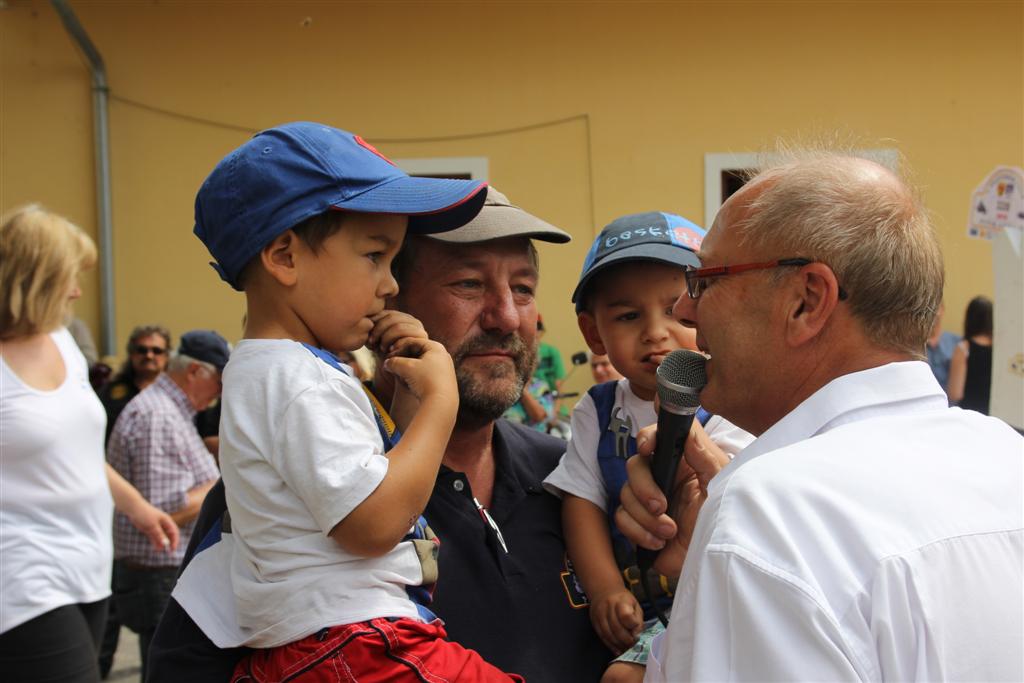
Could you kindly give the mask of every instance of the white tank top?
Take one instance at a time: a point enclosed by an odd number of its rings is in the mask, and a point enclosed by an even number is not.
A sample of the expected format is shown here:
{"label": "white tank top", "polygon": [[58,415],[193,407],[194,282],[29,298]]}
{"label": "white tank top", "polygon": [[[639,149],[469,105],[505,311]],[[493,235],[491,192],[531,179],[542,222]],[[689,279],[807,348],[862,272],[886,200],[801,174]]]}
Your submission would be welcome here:
{"label": "white tank top", "polygon": [[103,444],[106,415],[89,383],[86,362],[66,328],[50,333],[60,352],[67,372],[64,383],[52,392],[26,386],[0,357],[0,633],[63,605],[94,602],[109,596],[112,555],[112,524],[113,504],[106,477]]}

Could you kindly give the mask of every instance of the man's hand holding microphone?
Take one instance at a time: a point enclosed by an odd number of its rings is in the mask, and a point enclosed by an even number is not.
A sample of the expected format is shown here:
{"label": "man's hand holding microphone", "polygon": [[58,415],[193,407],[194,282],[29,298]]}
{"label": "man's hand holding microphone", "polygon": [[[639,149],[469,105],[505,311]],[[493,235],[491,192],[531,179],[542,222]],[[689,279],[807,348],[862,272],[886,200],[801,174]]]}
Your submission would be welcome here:
{"label": "man's hand holding microphone", "polygon": [[[693,352],[677,351],[670,354],[659,370],[659,422],[638,432],[637,454],[627,462],[628,481],[622,490],[615,521],[621,532],[641,549],[659,551],[653,565],[655,570],[668,577],[679,576],[701,505],[706,498],[708,482],[729,462],[729,456],[710,440],[700,423],[693,419],[689,404],[696,410],[696,397],[703,386],[703,357]],[[676,450],[681,442],[683,446],[681,453]],[[662,440],[661,448],[657,447],[659,436]],[[657,482],[655,473],[664,480]]]}

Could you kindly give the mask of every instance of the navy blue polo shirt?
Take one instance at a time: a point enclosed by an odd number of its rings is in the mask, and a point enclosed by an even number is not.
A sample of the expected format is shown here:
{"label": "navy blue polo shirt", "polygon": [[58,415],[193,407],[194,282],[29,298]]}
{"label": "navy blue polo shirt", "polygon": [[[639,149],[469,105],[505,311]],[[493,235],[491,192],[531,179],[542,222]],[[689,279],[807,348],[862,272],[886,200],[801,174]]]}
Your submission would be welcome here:
{"label": "navy blue polo shirt", "polygon": [[424,514],[441,541],[439,572],[432,608],[444,621],[450,639],[479,652],[485,660],[506,671],[523,675],[529,683],[560,683],[578,681],[598,681],[612,657],[593,631],[587,608],[567,567],[559,499],[543,490],[541,482],[554,468],[565,449],[564,441],[502,419],[497,421],[493,445],[497,468],[489,513],[499,530],[508,552],[476,507],[467,476],[443,466]]}

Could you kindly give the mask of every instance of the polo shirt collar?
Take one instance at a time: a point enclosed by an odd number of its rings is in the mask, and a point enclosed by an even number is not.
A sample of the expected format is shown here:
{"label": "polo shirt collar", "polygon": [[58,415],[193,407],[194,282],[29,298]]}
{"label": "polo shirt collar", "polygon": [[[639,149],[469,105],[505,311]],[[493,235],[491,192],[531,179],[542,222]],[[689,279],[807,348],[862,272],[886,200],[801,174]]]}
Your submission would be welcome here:
{"label": "polo shirt collar", "polygon": [[[531,447],[528,441],[516,431],[516,427],[502,417],[495,421],[492,439],[492,445],[495,462],[495,474],[491,505],[487,509],[500,527],[527,495],[547,495],[542,486],[543,477],[532,469]],[[439,470],[439,480],[457,472],[442,463]]]}

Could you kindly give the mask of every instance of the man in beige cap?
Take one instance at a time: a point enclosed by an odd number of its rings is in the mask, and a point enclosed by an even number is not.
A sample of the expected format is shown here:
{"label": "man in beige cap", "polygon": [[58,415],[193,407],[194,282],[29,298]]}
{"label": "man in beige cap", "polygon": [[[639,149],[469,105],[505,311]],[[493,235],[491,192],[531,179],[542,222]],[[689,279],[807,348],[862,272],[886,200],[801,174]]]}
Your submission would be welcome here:
{"label": "man in beige cap", "polygon": [[[564,244],[571,239],[567,233],[513,205],[498,191],[491,187],[480,215],[462,228],[431,237],[409,236],[393,268],[401,289],[392,306],[419,319],[432,339],[442,342],[454,359],[460,395],[459,413],[425,515],[441,540],[439,576],[431,608],[444,620],[450,639],[477,651],[495,666],[524,676],[530,682],[598,681],[610,656],[591,629],[585,599],[566,560],[559,501],[543,491],[541,483],[565,451],[565,442],[500,418],[503,412],[519,398],[536,362],[538,258],[531,239]],[[151,681],[224,681],[241,655],[238,650],[217,650],[176,603],[172,601],[153,643]],[[220,519],[224,510],[223,488],[219,484],[207,500],[198,525],[206,531]],[[386,406],[391,389],[386,376],[376,375],[372,389]]]}

